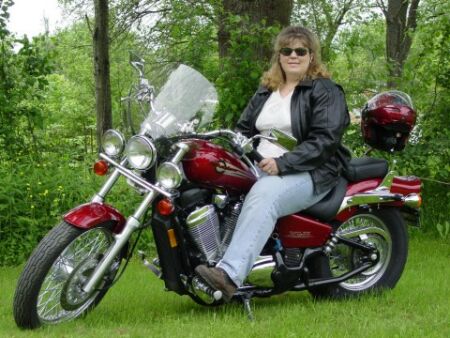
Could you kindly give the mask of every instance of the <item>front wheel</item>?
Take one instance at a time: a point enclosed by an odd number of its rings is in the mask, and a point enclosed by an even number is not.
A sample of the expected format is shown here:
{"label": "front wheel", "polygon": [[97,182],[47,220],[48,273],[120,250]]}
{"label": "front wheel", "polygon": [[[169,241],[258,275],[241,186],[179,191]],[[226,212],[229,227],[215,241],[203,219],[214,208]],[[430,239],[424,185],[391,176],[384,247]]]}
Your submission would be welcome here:
{"label": "front wheel", "polygon": [[116,259],[101,283],[90,293],[83,292],[82,287],[104,254],[114,241],[110,225],[105,223],[88,230],[78,229],[66,223],[62,222],[45,236],[31,255],[19,279],[14,298],[13,308],[15,321],[19,327],[31,329],[36,328],[43,324],[54,324],[79,317],[97,305],[106,293],[114,278],[120,265],[120,258]]}
{"label": "front wheel", "polygon": [[[394,288],[402,273],[407,260],[408,248],[408,238],[405,223],[400,213],[395,209],[382,209],[371,211],[362,211],[353,216],[339,227],[337,234],[348,238],[349,234],[354,234],[349,238],[374,247],[378,251],[379,258],[376,264],[358,275],[338,284],[320,287],[309,290],[313,296],[320,297],[340,298],[358,295],[362,293],[371,292]],[[328,256],[319,256],[313,263],[311,267],[312,277],[321,278],[338,277],[358,267],[363,253],[359,250],[340,243],[334,249]]]}

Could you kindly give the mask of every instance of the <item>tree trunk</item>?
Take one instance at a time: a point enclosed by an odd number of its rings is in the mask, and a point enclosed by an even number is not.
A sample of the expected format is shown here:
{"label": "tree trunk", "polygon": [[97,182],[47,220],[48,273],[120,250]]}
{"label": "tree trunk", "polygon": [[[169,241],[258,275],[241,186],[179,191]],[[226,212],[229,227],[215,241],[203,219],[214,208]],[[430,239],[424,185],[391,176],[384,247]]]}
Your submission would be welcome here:
{"label": "tree trunk", "polygon": [[94,0],[95,4],[95,25],[93,33],[94,61],[96,103],[97,121],[97,138],[98,146],[100,149],[101,141],[101,137],[106,130],[112,128],[111,96],[110,79],[109,45],[108,28],[108,0]]}
{"label": "tree trunk", "polygon": [[[219,54],[220,58],[228,56],[228,50],[230,38],[229,27],[227,21],[230,15],[248,16],[251,22],[252,23],[260,23],[263,19],[267,27],[278,24],[284,27],[289,25],[293,4],[293,0],[249,0],[245,1],[231,0],[223,0],[222,3],[223,9],[219,19],[218,44],[219,42]],[[264,60],[269,60],[272,52],[271,48],[268,47],[266,43],[262,43],[254,47],[258,48],[258,56]],[[241,28],[245,31],[245,26]]]}
{"label": "tree trunk", "polygon": [[403,72],[403,67],[409,53],[412,42],[412,35],[417,25],[417,10],[420,0],[388,0],[387,8],[383,3],[381,3],[382,9],[386,19],[386,57],[388,65],[389,77],[387,84],[389,88],[397,87]]}

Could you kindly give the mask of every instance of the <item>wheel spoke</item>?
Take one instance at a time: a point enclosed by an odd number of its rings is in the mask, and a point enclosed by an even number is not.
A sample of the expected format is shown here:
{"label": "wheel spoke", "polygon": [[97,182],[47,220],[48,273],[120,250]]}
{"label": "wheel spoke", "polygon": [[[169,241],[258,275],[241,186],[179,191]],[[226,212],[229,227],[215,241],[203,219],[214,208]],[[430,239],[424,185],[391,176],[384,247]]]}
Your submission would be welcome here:
{"label": "wheel spoke", "polygon": [[[340,284],[344,288],[352,290],[361,290],[366,289],[375,284],[381,277],[386,269],[389,262],[392,248],[392,240],[388,230],[382,220],[371,214],[364,214],[362,215],[356,215],[341,226],[338,232],[339,235],[346,238],[351,238],[365,244],[369,244],[375,247],[379,254],[378,263],[362,273]],[[360,259],[363,254],[361,250],[350,248],[343,244],[338,244],[330,256],[330,268],[334,276],[339,276],[350,271],[360,265]]]}
{"label": "wheel spoke", "polygon": [[[85,231],[69,245],[54,262],[43,282],[38,298],[37,311],[41,321],[49,323],[64,321],[76,317],[83,312],[90,305],[97,295],[97,291],[89,295],[81,294],[79,287],[80,279],[84,272],[80,269],[89,269],[85,265],[88,259],[91,259],[98,254],[103,254],[109,247],[114,238],[106,231],[100,228]],[[72,311],[65,310],[60,302],[63,294],[63,289],[65,294],[64,296],[74,302],[80,302],[80,306]],[[74,282],[70,282],[73,278],[78,278]]]}

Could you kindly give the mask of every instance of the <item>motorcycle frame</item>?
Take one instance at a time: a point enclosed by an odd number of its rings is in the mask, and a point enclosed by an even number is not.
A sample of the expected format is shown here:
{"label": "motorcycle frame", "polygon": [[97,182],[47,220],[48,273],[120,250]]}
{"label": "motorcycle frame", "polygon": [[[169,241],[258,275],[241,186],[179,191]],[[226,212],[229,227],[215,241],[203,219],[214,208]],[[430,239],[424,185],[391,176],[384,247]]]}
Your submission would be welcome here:
{"label": "motorcycle frame", "polygon": [[[168,192],[157,184],[151,184],[125,167],[127,162],[126,157],[119,163],[105,154],[100,153],[100,157],[113,166],[114,170],[96,195],[91,199],[91,204],[81,209],[83,213],[91,213],[95,204],[103,206],[108,215],[115,216],[116,212],[113,208],[105,205],[104,200],[121,175],[127,178],[146,193],[143,200],[134,213],[130,216],[122,227],[124,217],[118,217],[121,231],[115,231],[114,242],[97,266],[91,276],[83,287],[84,292],[91,292],[103,277],[110,265],[128,241],[132,233],[142,227],[141,219],[157,197],[162,195],[172,200],[178,196],[177,192]],[[418,203],[417,193],[406,196],[389,192],[395,172],[390,172],[377,189],[369,192],[359,193],[345,198],[340,207],[338,214],[347,213],[343,219],[348,218],[357,211],[355,207],[363,205],[388,205],[392,203],[397,203],[404,205],[413,206]],[[94,220],[86,221],[88,217],[78,219],[74,217],[80,210],[74,209],[65,215],[64,219],[70,224],[77,227],[87,229],[94,227],[105,219],[94,215]],[[187,143],[180,142],[176,144],[178,150],[171,162],[178,164],[189,150]],[[209,138],[235,133],[226,130],[221,130],[204,134]],[[183,276],[171,276],[178,280],[176,288],[170,287],[169,289],[179,290],[180,282]],[[161,236],[154,237],[157,247],[162,247]],[[168,277],[166,272],[167,268],[163,267],[163,278]]]}

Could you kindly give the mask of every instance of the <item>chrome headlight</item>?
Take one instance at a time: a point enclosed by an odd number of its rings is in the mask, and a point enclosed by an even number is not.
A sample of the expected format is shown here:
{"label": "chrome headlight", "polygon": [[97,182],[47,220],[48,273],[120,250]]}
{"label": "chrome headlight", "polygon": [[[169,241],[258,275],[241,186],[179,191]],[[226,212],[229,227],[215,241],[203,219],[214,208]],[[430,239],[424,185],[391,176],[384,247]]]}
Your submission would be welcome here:
{"label": "chrome headlight", "polygon": [[174,189],[179,187],[181,183],[182,179],[182,173],[180,168],[175,164],[171,162],[165,162],[159,166],[156,175],[157,181],[166,189]]}
{"label": "chrome headlight", "polygon": [[156,149],[152,142],[148,138],[144,136],[133,136],[128,142],[125,151],[129,164],[134,168],[140,170],[144,170],[149,168],[155,164],[156,158]]}
{"label": "chrome headlight", "polygon": [[125,140],[122,134],[118,131],[111,129],[105,132],[102,137],[102,148],[106,155],[113,157],[119,156],[123,152],[125,143]]}

